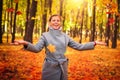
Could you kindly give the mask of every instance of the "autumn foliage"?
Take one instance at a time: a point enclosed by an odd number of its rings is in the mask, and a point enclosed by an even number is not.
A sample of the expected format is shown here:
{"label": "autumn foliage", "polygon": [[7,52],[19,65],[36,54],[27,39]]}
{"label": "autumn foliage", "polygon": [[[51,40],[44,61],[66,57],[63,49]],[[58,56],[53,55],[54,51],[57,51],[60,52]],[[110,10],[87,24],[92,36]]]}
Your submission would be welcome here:
{"label": "autumn foliage", "polygon": [[[69,62],[68,75],[69,79],[67,80],[120,80],[120,50],[119,48],[115,49],[111,49],[107,47],[96,46],[95,50],[79,51],[74,50],[70,48],[67,49],[66,56],[67,57],[69,58]],[[27,51],[22,48],[24,46],[18,46],[4,45],[0,45],[0,79],[5,80],[41,80],[41,73],[43,61],[44,61],[45,53],[44,49],[40,52],[39,53],[35,53]]]}

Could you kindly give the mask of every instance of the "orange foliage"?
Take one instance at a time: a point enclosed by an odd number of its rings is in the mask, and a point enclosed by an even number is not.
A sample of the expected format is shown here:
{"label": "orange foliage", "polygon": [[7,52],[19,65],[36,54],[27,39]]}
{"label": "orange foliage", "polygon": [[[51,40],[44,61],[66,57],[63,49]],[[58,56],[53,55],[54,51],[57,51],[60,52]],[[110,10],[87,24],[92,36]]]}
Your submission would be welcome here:
{"label": "orange foliage", "polygon": [[18,0],[14,0],[15,3],[18,3],[20,1]]}
{"label": "orange foliage", "polygon": [[5,10],[8,12],[13,12],[14,10],[14,8],[9,8]]}
{"label": "orange foliage", "polygon": [[17,11],[16,13],[17,15],[21,15],[23,13],[21,11]]}
{"label": "orange foliage", "polygon": [[[115,49],[110,49],[106,47],[104,47],[96,46],[95,50],[79,51],[74,50],[70,48],[68,48],[68,50],[66,53],[66,57],[69,58],[68,75],[69,80],[120,80],[120,50],[119,48]],[[38,53],[34,53],[27,51],[23,49],[22,50],[22,46],[14,46],[4,45],[0,45],[0,79],[5,80],[41,80],[41,74],[43,61],[45,56],[44,52],[45,52],[44,50]]]}

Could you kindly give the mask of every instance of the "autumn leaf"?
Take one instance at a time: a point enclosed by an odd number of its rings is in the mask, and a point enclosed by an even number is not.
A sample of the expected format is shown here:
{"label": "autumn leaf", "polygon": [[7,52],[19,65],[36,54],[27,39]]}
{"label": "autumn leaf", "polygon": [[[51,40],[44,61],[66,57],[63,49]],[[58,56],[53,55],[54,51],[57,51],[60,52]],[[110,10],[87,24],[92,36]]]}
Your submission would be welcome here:
{"label": "autumn leaf", "polygon": [[47,47],[51,53],[54,53],[55,51],[55,46],[51,44],[50,43]]}
{"label": "autumn leaf", "polygon": [[5,10],[8,12],[13,12],[14,10],[14,8],[9,8]]}
{"label": "autumn leaf", "polygon": [[19,0],[14,0],[15,3],[18,3]]}
{"label": "autumn leaf", "polygon": [[17,11],[16,13],[17,15],[21,15],[23,13],[21,11]]}
{"label": "autumn leaf", "polygon": [[110,14],[112,12],[106,12],[106,14]]}
{"label": "autumn leaf", "polygon": [[[119,74],[120,76],[120,68],[119,70],[120,62],[120,52],[119,48],[117,49],[111,49],[107,47],[103,49],[104,48],[98,48],[101,46],[96,46],[96,49],[94,50],[80,51],[69,48],[70,47],[66,48],[69,50],[65,53],[65,56],[69,59],[68,72],[68,80],[100,80],[98,79],[105,80],[118,80],[120,79]],[[44,50],[39,53],[41,54],[35,54],[32,52],[20,49],[24,46],[17,46],[19,47],[7,45],[1,44],[0,47],[0,79],[5,80],[10,80],[8,79],[15,80],[21,80],[19,79],[28,80],[41,80],[42,74],[42,68],[43,62],[45,57]],[[49,50],[53,51],[54,53],[55,49],[55,45],[49,44],[48,46]],[[120,41],[118,41],[119,42],[120,44]],[[80,54],[81,53],[83,54]]]}
{"label": "autumn leaf", "polygon": [[113,18],[109,18],[109,23],[112,24],[114,23],[114,19]]}

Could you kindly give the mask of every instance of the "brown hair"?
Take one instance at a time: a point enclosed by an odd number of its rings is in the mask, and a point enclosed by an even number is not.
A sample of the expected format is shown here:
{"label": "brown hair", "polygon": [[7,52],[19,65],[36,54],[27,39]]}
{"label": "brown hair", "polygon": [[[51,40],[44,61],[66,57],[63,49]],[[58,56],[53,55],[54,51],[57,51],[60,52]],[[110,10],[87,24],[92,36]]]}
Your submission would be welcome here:
{"label": "brown hair", "polygon": [[61,16],[57,14],[53,14],[55,15],[50,16],[49,21],[49,23],[54,16],[58,16],[60,19],[61,21]]}

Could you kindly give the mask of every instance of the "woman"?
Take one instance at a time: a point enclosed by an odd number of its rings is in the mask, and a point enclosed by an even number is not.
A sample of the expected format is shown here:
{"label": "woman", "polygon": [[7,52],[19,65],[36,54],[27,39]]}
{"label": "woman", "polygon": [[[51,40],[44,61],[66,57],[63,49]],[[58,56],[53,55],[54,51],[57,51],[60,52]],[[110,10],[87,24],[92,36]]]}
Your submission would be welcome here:
{"label": "woman", "polygon": [[[46,53],[45,51],[46,55],[43,67],[42,74],[42,80],[67,80],[67,72],[68,64],[68,60],[64,55],[64,54],[66,51],[67,46],[71,47],[77,50],[83,50],[94,49],[94,46],[97,45],[106,45],[106,43],[100,42],[94,41],[96,42],[91,42],[84,44],[80,44],[72,40],[69,36],[62,32],[61,31],[62,27],[61,26],[61,19],[59,15],[52,15],[49,20],[49,31],[42,34],[41,38],[40,39],[36,45],[34,45],[28,42],[23,40],[16,41],[12,44],[19,45],[21,44],[24,45],[25,49],[33,52],[38,52],[42,50],[44,46],[46,51]],[[50,49],[53,48],[52,50]]]}

